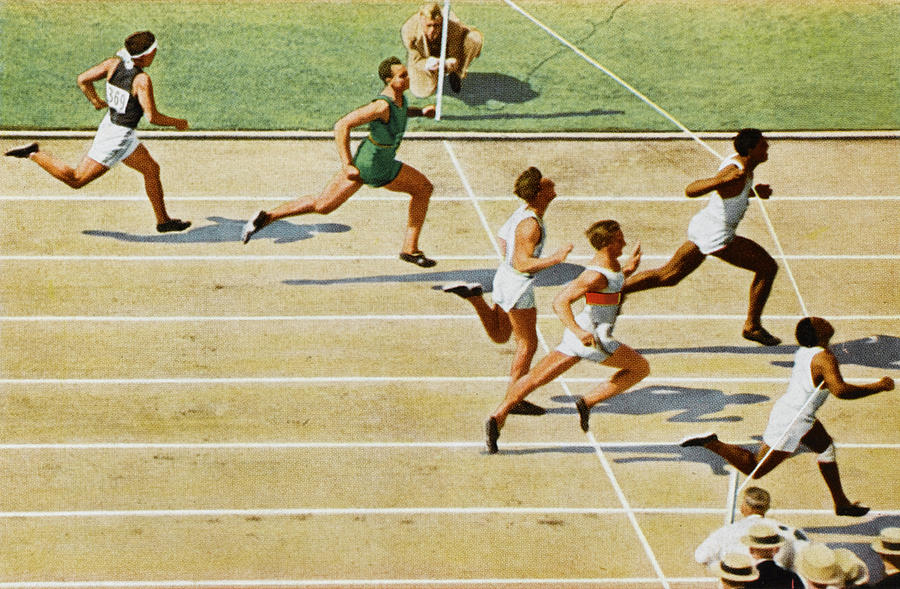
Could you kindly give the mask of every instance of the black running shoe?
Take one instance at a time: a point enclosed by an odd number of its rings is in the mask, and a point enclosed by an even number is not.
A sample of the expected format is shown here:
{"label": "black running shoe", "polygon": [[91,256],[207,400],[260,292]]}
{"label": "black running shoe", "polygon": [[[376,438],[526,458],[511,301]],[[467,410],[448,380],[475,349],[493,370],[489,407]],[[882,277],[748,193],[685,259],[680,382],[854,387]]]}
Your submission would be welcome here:
{"label": "black running shoe", "polygon": [[179,232],[184,230],[191,226],[191,222],[178,219],[172,219],[164,223],[158,224],[156,227],[157,231],[161,233],[170,232]]}
{"label": "black running shoe", "polygon": [[695,436],[690,436],[681,440],[679,444],[682,447],[694,447],[705,446],[705,444],[718,439],[716,433],[709,432]]}
{"label": "black running shoe", "polygon": [[576,399],[575,405],[580,417],[580,427],[584,432],[588,432],[589,428],[590,410],[583,398],[579,395]]}
{"label": "black running shoe", "polygon": [[21,158],[27,158],[33,153],[35,153],[39,150],[38,143],[34,142],[29,144],[16,147],[5,152],[6,156]]}
{"label": "black running shoe", "polygon": [[490,454],[495,454],[499,451],[497,442],[499,437],[499,427],[496,419],[492,415],[485,423],[485,441],[487,449]]}
{"label": "black running shoe", "polygon": [[547,410],[544,408],[526,400],[522,400],[515,405],[510,409],[509,413],[513,414],[522,415],[537,416],[546,414]]}

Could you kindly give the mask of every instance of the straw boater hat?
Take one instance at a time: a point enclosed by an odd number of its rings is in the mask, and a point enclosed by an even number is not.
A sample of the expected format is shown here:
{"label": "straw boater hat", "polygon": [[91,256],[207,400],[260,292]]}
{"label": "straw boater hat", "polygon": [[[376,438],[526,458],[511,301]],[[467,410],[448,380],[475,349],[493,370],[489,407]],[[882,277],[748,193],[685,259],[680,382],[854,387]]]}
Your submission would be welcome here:
{"label": "straw boater hat", "polygon": [[800,552],[795,564],[797,572],[805,579],[811,582],[826,584],[833,583],[843,583],[844,579],[843,573],[839,565],[834,551],[823,544],[817,543],[811,543]]}
{"label": "straw boater hat", "polygon": [[878,553],[884,555],[900,555],[900,527],[889,527],[881,530],[879,539],[872,543],[872,548]]}
{"label": "straw boater hat", "polygon": [[759,574],[748,555],[736,553],[728,553],[717,563],[711,566],[711,571],[721,579],[729,581],[753,581],[759,578]]}
{"label": "straw boater hat", "polygon": [[785,539],[773,528],[764,524],[756,524],[751,526],[747,534],[740,539],[743,544],[751,548],[777,548],[785,544]]}
{"label": "straw boater hat", "polygon": [[853,586],[860,585],[869,581],[868,569],[863,561],[854,553],[850,550],[845,548],[838,548],[834,550],[837,562],[842,572],[844,581],[847,586]]}

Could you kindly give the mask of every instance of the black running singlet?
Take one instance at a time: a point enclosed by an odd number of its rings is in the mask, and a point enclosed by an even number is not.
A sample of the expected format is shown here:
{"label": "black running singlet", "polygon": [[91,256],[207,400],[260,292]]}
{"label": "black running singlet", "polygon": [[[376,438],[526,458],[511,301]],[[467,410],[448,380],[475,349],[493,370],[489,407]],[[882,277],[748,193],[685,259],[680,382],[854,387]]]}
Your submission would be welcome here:
{"label": "black running singlet", "polygon": [[106,83],[106,95],[111,121],[118,125],[135,129],[143,115],[143,109],[138,100],[132,93],[134,78],[142,72],[142,68],[135,66],[128,71],[123,61],[116,68]]}

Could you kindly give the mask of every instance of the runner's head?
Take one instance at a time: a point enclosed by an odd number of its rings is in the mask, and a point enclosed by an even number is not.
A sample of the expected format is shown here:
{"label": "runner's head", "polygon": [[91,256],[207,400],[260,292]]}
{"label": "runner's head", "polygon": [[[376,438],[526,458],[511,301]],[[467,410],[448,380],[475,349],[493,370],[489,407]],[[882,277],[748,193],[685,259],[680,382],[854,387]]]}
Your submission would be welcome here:
{"label": "runner's head", "polygon": [[617,236],[621,234],[621,228],[618,222],[614,220],[601,220],[591,225],[587,230],[585,234],[592,246],[597,250],[599,250],[609,245]]}
{"label": "runner's head", "polygon": [[819,317],[805,317],[798,322],[795,333],[797,341],[800,345],[806,347],[827,346],[834,333],[834,327],[826,320]]}
{"label": "runner's head", "polygon": [[156,42],[155,36],[149,31],[140,31],[129,35],[125,40],[124,45],[129,54],[134,58],[140,56],[149,52]]}

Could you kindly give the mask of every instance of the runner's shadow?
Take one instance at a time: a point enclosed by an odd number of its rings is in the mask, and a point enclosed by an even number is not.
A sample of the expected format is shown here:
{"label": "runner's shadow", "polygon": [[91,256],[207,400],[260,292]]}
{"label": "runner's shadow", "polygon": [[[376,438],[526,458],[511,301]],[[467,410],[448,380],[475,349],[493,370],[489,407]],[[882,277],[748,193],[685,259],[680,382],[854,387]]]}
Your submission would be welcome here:
{"label": "runner's shadow", "polygon": [[[604,454],[612,456],[626,454],[631,456],[611,460],[618,464],[624,464],[642,462],[658,463],[663,462],[681,462],[688,461],[708,466],[714,475],[728,475],[726,468],[726,462],[719,456],[702,448],[681,448],[676,444],[669,446],[650,445],[644,446],[614,447],[604,447],[601,442],[600,446]],[[541,448],[518,448],[504,449],[501,441],[500,454],[513,455],[564,454],[592,454],[597,451],[592,445],[578,445]],[[640,457],[630,455],[642,454]]]}
{"label": "runner's shadow", "polygon": [[900,515],[879,515],[872,519],[867,521],[856,521],[844,525],[840,525],[809,527],[804,527],[805,532],[817,534],[856,535],[872,536],[873,539],[879,535],[881,529],[888,527],[900,527]]}
{"label": "runner's shadow", "polygon": [[727,463],[718,455],[703,448],[681,448],[676,442],[669,446],[662,446],[654,445],[604,448],[604,452],[613,456],[627,453],[632,456],[611,459],[615,463],[620,464],[643,463],[683,462],[691,462],[708,466],[712,474],[726,476],[730,473],[726,468]]}
{"label": "runner's shadow", "polygon": [[[771,398],[764,395],[747,393],[729,394],[717,389],[694,388],[671,386],[651,386],[630,391],[595,405],[591,412],[624,415],[646,415],[676,413],[665,420],[674,423],[718,423],[743,421],[740,416],[732,415],[708,417],[708,415],[722,412],[730,405],[747,405],[767,402]],[[576,413],[575,407],[548,408],[550,413]],[[557,396],[553,400],[571,406],[571,400],[566,396]]]}
{"label": "runner's shadow", "polygon": [[584,111],[573,111],[549,113],[507,113],[497,112],[486,114],[462,115],[442,114],[442,120],[466,121],[499,120],[518,120],[523,119],[536,120],[580,117],[603,116],[607,116],[625,114],[620,110],[591,109]]}
{"label": "runner's shadow", "polygon": [[[193,227],[184,232],[159,234],[134,234],[116,231],[94,230],[83,230],[83,234],[92,236],[105,237],[127,242],[152,243],[213,243],[240,242],[242,229],[246,221],[213,216],[207,218],[214,225],[208,225]],[[262,238],[273,238],[274,243],[291,243],[309,239],[320,233],[341,233],[350,231],[350,226],[334,223],[310,224],[299,225],[283,221],[276,221],[259,232],[255,240]]]}
{"label": "runner's shadow", "polygon": [[[481,269],[440,271],[410,274],[381,275],[327,279],[298,279],[284,280],[284,284],[296,286],[324,286],[338,284],[402,283],[419,282],[437,282],[442,283],[431,287],[434,290],[440,290],[441,284],[453,282],[477,282],[482,284],[485,292],[490,292],[495,271],[494,267]],[[563,263],[552,267],[539,273],[535,280],[535,286],[556,286],[567,283],[579,275],[585,267],[574,264]]]}
{"label": "runner's shadow", "polygon": [[[832,344],[831,349],[840,364],[853,364],[861,366],[885,369],[900,369],[900,338],[887,335],[877,335],[858,339],[842,343]],[[792,367],[794,362],[786,361],[773,362],[774,365]]]}
{"label": "runner's shadow", "polygon": [[[654,348],[642,348],[638,350],[645,355],[661,354],[684,353],[709,354],[722,354],[720,353],[757,355],[770,354],[784,354],[788,353],[793,354],[799,347],[795,345],[782,344],[775,346],[761,346],[749,343],[745,346],[706,346],[684,347]],[[785,362],[773,362],[773,365],[786,366],[793,366],[793,361]]]}

